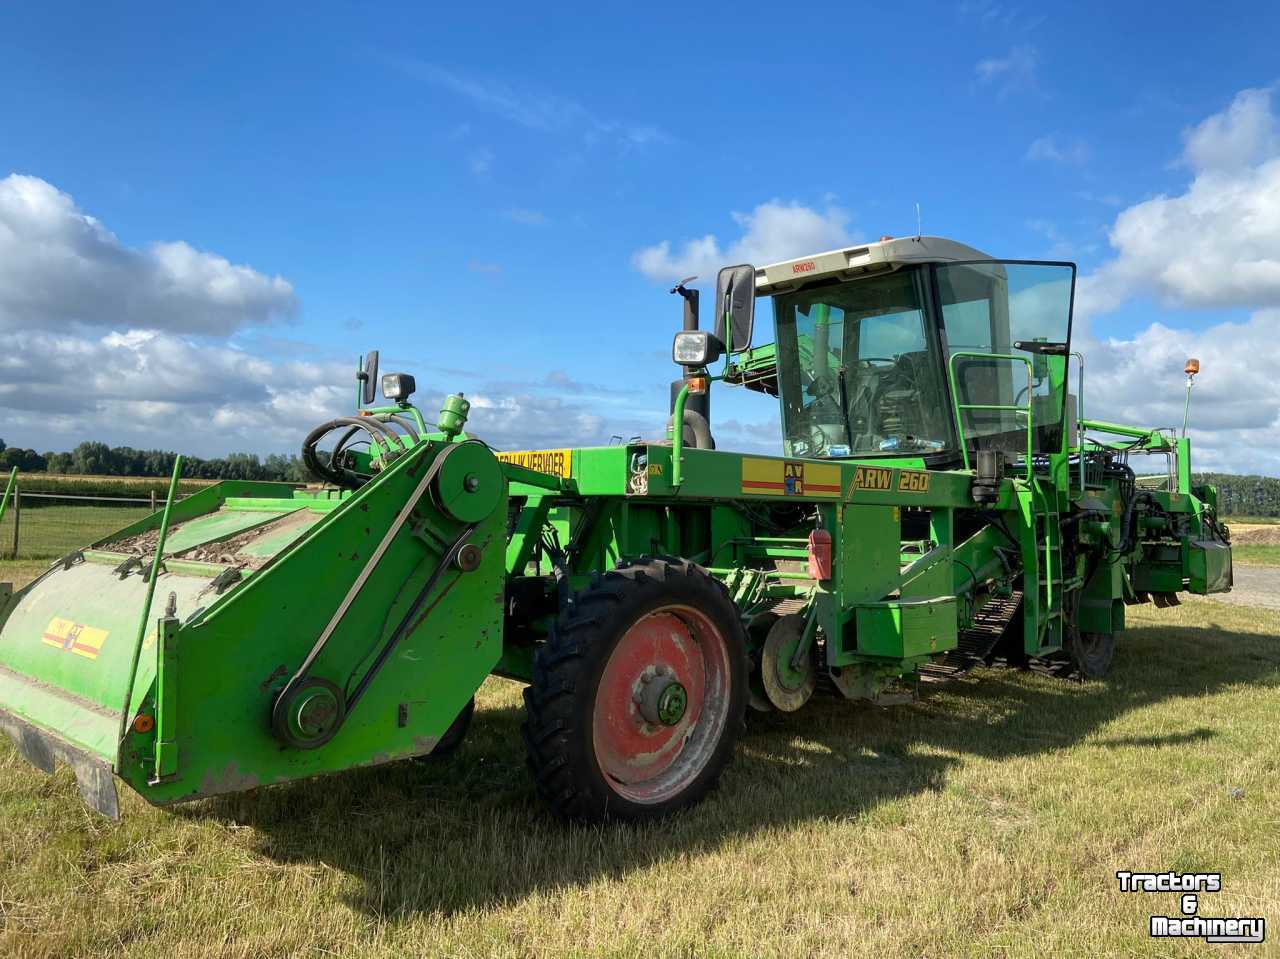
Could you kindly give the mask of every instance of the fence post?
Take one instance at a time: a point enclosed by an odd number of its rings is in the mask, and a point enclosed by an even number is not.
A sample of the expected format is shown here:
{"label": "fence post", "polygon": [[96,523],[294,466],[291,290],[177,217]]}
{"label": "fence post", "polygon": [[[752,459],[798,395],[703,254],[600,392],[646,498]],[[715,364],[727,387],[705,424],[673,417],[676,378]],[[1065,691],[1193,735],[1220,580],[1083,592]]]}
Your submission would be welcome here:
{"label": "fence post", "polygon": [[12,546],[12,554],[11,558],[18,559],[21,510],[21,497],[19,485],[15,484],[13,495],[14,522]]}
{"label": "fence post", "polygon": [[156,493],[154,487],[149,491],[150,503],[150,509],[153,514],[156,510]]}

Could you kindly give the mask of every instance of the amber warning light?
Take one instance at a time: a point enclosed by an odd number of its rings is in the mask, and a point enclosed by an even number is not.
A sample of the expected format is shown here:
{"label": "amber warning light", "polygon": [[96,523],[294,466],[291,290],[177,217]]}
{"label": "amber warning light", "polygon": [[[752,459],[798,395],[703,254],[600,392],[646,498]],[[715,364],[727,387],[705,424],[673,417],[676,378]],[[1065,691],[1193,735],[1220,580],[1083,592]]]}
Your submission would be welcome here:
{"label": "amber warning light", "polygon": [[1188,375],[1194,375],[1200,373],[1200,361],[1196,358],[1189,358],[1186,362],[1184,372]]}

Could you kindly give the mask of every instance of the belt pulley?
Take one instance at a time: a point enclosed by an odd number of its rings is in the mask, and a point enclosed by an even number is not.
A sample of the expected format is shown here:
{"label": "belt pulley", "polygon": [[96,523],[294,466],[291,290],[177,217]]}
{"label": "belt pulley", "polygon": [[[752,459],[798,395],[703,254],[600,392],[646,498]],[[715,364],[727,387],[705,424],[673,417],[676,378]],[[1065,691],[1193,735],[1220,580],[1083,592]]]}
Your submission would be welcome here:
{"label": "belt pulley", "polygon": [[467,541],[479,524],[480,518],[472,519],[474,512],[460,518],[471,519],[445,550],[437,567],[433,570],[394,630],[380,648],[369,667],[348,695],[331,680],[309,675],[312,667],[410,515],[452,456],[469,447],[485,448],[475,440],[445,447],[427,469],[298,669],[289,679],[274,700],[271,716],[272,731],[282,742],[300,749],[315,749],[330,741],[337,733],[403,636],[418,625],[417,620],[431,593],[446,571],[456,566],[459,574],[473,570],[479,566],[479,550]]}

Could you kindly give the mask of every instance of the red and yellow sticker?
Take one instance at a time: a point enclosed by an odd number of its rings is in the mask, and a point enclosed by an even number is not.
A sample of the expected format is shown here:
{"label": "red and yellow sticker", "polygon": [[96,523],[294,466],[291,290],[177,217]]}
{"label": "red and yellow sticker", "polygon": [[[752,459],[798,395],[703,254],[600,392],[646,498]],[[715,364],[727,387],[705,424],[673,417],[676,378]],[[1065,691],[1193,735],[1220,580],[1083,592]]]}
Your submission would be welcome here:
{"label": "red and yellow sticker", "polygon": [[814,498],[838,498],[841,492],[840,466],[833,464],[744,457],[742,461],[741,489],[744,494],[757,494]]}
{"label": "red and yellow sticker", "polygon": [[554,449],[550,450],[496,452],[496,457],[500,461],[566,479],[571,478],[572,466],[572,449]]}
{"label": "red and yellow sticker", "polygon": [[76,623],[68,619],[55,617],[49,623],[41,638],[43,643],[93,660],[97,658],[104,642],[108,635],[108,630]]}

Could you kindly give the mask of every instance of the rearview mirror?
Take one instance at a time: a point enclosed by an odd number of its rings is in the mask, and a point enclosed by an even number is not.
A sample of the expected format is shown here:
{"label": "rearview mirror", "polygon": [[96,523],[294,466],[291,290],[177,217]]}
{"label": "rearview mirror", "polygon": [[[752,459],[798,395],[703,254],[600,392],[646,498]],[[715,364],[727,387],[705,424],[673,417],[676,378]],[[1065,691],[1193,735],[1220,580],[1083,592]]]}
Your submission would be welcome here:
{"label": "rearview mirror", "polygon": [[726,347],[726,352],[735,353],[744,351],[750,347],[753,329],[755,297],[755,268],[749,264],[723,268],[719,273],[717,282],[715,335]]}
{"label": "rearview mirror", "polygon": [[379,352],[375,350],[366,355],[363,368],[360,372],[362,404],[367,405],[373,403],[377,396]]}

